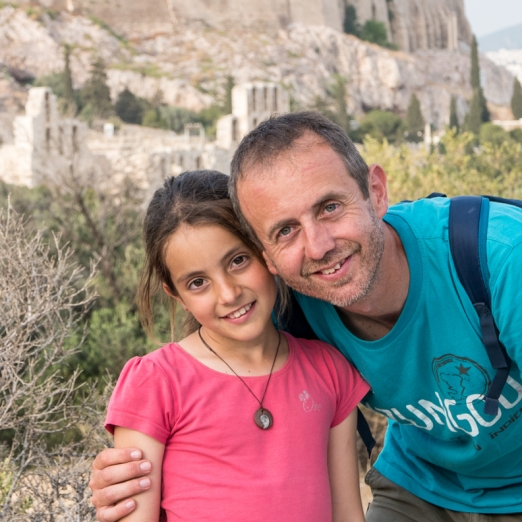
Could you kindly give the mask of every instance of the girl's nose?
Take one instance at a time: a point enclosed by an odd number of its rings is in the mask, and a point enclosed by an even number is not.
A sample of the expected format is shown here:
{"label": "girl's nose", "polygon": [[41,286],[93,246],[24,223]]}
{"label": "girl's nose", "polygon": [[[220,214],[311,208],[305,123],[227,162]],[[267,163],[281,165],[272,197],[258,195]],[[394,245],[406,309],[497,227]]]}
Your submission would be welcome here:
{"label": "girl's nose", "polygon": [[227,278],[218,285],[219,298],[220,302],[227,304],[235,302],[242,292],[241,286],[232,278]]}

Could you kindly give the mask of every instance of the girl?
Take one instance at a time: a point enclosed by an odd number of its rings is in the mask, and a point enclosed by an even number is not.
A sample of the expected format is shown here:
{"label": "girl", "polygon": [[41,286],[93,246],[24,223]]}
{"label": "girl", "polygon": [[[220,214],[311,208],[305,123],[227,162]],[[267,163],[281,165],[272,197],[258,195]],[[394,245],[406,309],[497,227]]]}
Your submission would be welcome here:
{"label": "girl", "polygon": [[271,319],[277,291],[274,277],[269,273],[255,244],[243,233],[228,198],[227,176],[214,171],[197,171],[167,179],[149,204],[144,225],[146,260],[137,298],[144,325],[150,334],[153,327],[152,298],[163,290],[174,306],[177,302],[188,312],[187,335],[180,343],[171,343],[146,356],[133,358],[123,369],[110,402],[106,422],[107,429],[114,433],[115,447],[139,447],[152,463],[152,488],[137,498],[137,509],[124,519],[130,521],[158,521],[161,509],[169,521],[208,521],[362,522],[364,518],[360,501],[355,437],[356,405],[368,391],[368,385],[338,352],[323,342],[299,340],[277,331]]}

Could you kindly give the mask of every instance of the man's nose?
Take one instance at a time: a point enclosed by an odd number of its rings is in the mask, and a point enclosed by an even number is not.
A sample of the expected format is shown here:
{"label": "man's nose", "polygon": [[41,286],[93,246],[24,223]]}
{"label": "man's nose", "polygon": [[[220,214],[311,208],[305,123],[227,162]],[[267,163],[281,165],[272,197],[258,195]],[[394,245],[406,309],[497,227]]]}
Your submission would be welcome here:
{"label": "man's nose", "polygon": [[308,226],[303,229],[304,245],[305,254],[307,258],[315,260],[320,260],[324,258],[325,254],[335,248],[335,240],[330,234],[328,228],[319,224],[315,223]]}

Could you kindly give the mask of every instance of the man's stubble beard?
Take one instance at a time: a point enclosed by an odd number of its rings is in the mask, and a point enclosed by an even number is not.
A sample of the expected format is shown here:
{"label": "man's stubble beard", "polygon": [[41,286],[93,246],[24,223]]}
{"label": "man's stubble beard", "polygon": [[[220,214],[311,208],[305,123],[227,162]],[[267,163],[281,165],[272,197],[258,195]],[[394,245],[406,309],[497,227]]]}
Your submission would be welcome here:
{"label": "man's stubble beard", "polygon": [[[371,206],[371,223],[364,231],[370,241],[362,251],[362,246],[356,242],[346,240],[341,248],[336,248],[325,255],[321,261],[306,260],[303,264],[299,278],[294,281],[288,278],[278,270],[279,277],[289,286],[295,290],[305,295],[325,301],[337,307],[346,308],[366,297],[379,280],[380,272],[380,267],[385,241],[382,221]],[[313,269],[327,266],[333,260],[338,260],[353,254],[358,255],[358,270],[356,274],[349,274],[346,278],[336,281],[330,285],[322,284],[318,281],[313,281],[309,275],[318,270]],[[346,289],[345,294],[339,289]],[[361,271],[365,272],[360,279]],[[353,281],[354,275],[357,279]]]}

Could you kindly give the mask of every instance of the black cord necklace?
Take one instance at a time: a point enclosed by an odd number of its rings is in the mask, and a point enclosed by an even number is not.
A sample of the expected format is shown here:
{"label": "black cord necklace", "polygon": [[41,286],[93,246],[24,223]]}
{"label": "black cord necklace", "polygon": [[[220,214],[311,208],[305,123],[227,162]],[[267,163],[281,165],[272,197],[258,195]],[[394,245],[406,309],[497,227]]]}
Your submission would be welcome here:
{"label": "black cord necklace", "polygon": [[280,332],[278,332],[278,343],[275,355],[270,372],[262,398],[259,400],[246,383],[223,358],[211,348],[209,344],[202,338],[201,327],[198,330],[199,336],[204,345],[215,355],[237,376],[260,405],[260,408],[255,412],[254,417],[255,424],[261,429],[266,430],[272,427],[273,423],[273,417],[270,411],[263,407],[263,403],[271,378],[280,346],[281,336]]}

